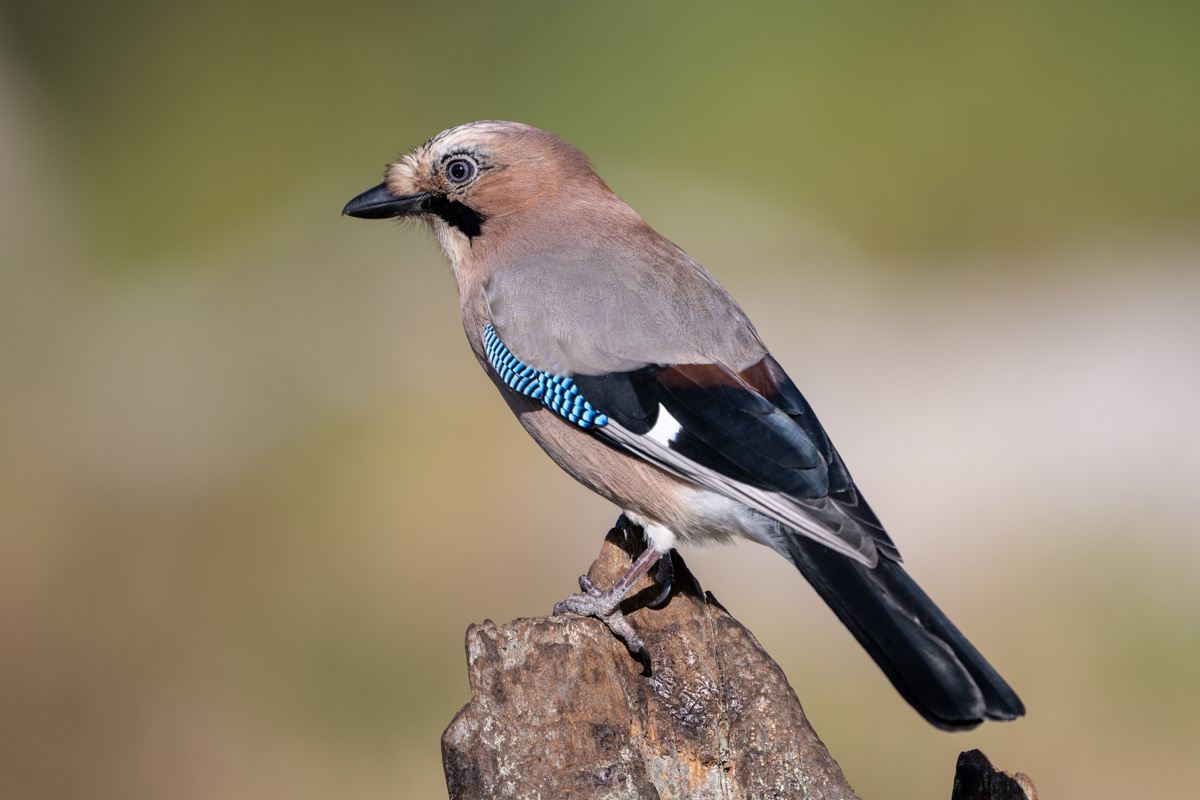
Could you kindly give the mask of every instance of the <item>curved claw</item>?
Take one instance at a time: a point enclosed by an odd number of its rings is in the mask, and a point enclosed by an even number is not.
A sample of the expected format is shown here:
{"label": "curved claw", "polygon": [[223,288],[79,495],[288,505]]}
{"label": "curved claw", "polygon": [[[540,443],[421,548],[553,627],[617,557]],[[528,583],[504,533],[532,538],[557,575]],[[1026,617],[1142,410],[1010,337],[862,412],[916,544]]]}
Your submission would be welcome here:
{"label": "curved claw", "polygon": [[668,599],[674,586],[673,549],[660,556],[656,576],[662,586],[661,593],[648,605],[653,608],[660,608]]}
{"label": "curved claw", "polygon": [[611,631],[626,644],[628,650],[640,661],[646,665],[650,665],[650,654],[642,639],[634,630],[626,618],[619,610],[609,617],[601,618]]}

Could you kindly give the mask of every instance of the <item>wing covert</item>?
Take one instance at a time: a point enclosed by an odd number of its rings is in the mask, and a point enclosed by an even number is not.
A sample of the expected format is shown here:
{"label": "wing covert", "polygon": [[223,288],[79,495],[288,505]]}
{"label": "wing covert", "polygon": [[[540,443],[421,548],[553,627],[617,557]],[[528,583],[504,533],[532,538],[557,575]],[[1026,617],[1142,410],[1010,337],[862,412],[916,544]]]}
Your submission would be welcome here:
{"label": "wing covert", "polygon": [[743,312],[706,271],[667,241],[660,252],[623,258],[619,244],[607,243],[601,251],[548,252],[494,274],[481,287],[489,324],[485,330],[487,358],[509,387],[541,400],[561,416],[615,446],[683,478],[739,500],[786,525],[864,563],[874,564],[878,551],[898,560],[898,552],[861,496],[807,401],[764,347]]}

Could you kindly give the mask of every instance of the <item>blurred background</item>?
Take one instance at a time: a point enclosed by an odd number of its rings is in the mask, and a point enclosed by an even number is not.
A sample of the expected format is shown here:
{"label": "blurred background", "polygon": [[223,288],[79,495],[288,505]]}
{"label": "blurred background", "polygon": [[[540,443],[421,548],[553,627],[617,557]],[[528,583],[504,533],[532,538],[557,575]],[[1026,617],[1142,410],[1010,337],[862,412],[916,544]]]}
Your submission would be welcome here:
{"label": "blurred background", "polygon": [[462,643],[468,622],[546,614],[593,559],[617,511],[570,481],[526,437],[467,352],[449,272],[430,235],[409,227],[339,218],[343,203],[378,181],[386,162],[444,128],[475,119],[510,118],[553,130],[588,153],[608,183],[652,224],[703,262],[739,300],[814,406],[921,582],[1025,698],[1028,718],[955,736],[933,730],[911,711],[788,563],[755,545],[685,556],[696,574],[780,661],[823,739],[864,798],[948,798],[957,752],[979,746],[1001,767],[1030,773],[1045,798],[1178,795],[1191,790],[1200,742],[1200,502],[1200,6],[1193,3],[912,3],[887,5],[350,3],[3,0],[0,16],[0,798],[379,798],[444,796],[438,736],[469,695]]}

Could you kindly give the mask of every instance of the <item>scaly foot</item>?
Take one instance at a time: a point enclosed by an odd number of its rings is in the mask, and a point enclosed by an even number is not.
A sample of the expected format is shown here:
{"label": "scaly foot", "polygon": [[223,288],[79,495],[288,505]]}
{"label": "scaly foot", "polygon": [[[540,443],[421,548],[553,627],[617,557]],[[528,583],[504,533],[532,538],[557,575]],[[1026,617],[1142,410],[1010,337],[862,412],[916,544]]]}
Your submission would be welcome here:
{"label": "scaly foot", "polygon": [[583,593],[569,595],[565,600],[555,605],[553,614],[562,615],[569,611],[584,616],[592,616],[605,623],[613,633],[625,643],[633,655],[649,669],[650,657],[644,643],[621,612],[620,604],[637,580],[659,561],[661,555],[651,547],[647,547],[626,572],[609,590],[602,592],[585,575],[580,576],[579,583]]}
{"label": "scaly foot", "polygon": [[599,619],[620,639],[624,641],[631,653],[643,663],[649,663],[649,654],[642,639],[634,630],[621,611],[619,606],[624,596],[617,596],[614,588],[602,593],[584,574],[579,577],[579,584],[583,592],[569,595],[565,600],[555,605],[553,613],[557,616],[570,612]]}

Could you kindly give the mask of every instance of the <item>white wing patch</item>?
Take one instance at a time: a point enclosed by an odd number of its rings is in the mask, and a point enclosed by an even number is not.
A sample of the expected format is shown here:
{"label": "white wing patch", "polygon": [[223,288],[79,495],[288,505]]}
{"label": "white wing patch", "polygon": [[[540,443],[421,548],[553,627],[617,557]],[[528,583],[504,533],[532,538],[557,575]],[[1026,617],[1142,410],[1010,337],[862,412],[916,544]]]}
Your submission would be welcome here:
{"label": "white wing patch", "polygon": [[666,447],[673,442],[683,426],[661,405],[658,408],[657,422],[645,435],[656,442]]}

